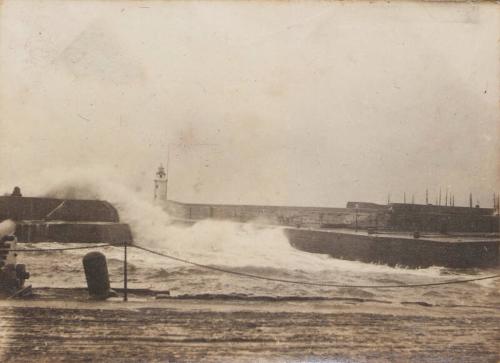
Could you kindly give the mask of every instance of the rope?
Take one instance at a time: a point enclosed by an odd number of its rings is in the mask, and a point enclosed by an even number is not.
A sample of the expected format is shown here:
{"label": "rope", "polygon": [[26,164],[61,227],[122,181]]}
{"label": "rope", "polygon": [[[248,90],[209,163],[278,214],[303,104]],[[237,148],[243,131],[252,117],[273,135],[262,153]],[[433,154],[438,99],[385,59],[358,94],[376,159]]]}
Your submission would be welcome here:
{"label": "rope", "polygon": [[102,244],[98,245],[94,245],[75,247],[58,248],[42,249],[38,248],[28,249],[0,249],[0,252],[4,252],[2,251],[9,252],[56,252],[72,250],[78,250],[96,248],[111,246],[110,244]]}
{"label": "rope", "polygon": [[[345,288],[374,288],[378,289],[385,288],[406,288],[429,287],[443,285],[466,283],[471,282],[499,278],[500,274],[470,279],[455,280],[440,282],[422,284],[378,285],[355,285],[341,284],[319,283],[303,281],[275,278],[251,274],[221,268],[198,263],[185,259],[180,258],[156,251],[152,250],[136,245],[132,245],[132,247],[163,257],[180,262],[211,270],[244,277],[276,282],[313,286]],[[0,252],[4,251],[11,252],[58,252],[72,250],[77,250],[106,247],[111,246],[110,244],[102,244],[98,245],[94,245],[74,247],[43,249],[0,249]]]}
{"label": "rope", "polygon": [[466,283],[476,281],[499,278],[500,274],[470,279],[456,280],[423,284],[391,285],[353,285],[339,284],[319,283],[285,279],[275,278],[251,274],[216,267],[202,264],[191,261],[148,249],[137,245],[131,245],[134,247],[141,250],[160,256],[177,261],[193,265],[199,267],[224,273],[236,275],[244,277],[257,279],[276,282],[304,285],[326,287],[351,288],[374,288],[378,289],[385,288],[407,288],[428,287],[442,285]]}

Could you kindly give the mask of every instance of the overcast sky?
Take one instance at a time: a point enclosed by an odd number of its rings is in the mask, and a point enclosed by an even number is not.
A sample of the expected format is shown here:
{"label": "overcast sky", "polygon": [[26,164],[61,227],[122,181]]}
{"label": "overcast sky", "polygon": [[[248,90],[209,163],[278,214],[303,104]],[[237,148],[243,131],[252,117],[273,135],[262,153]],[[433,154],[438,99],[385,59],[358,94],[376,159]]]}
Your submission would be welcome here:
{"label": "overcast sky", "polygon": [[276,1],[169,2],[165,1],[6,1],[1,5],[0,32],[0,139],[1,193],[19,184],[27,195],[33,192],[28,181],[44,170],[70,170],[76,166],[92,171],[97,164],[148,196],[152,195],[152,181],[157,164],[166,162],[167,144],[172,143],[169,198],[181,201],[200,202],[343,206],[348,199],[383,202],[391,191],[393,201],[402,200],[404,190],[422,203],[427,187],[433,202],[436,190],[449,188],[456,196],[456,202],[465,204],[471,190],[484,206],[491,206],[492,193],[500,188],[499,167],[499,7],[493,3],[340,2]]}

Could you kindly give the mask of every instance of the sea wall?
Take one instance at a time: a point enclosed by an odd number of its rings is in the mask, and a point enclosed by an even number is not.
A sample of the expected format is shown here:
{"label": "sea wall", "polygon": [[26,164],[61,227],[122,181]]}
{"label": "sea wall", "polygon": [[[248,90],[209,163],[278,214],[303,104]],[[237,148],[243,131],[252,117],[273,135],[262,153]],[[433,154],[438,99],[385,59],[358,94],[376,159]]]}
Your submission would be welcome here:
{"label": "sea wall", "polygon": [[437,232],[446,233],[450,231],[459,232],[475,232],[498,233],[500,217],[494,215],[494,210],[489,208],[480,208],[458,207],[408,204],[391,204],[389,225],[392,229],[396,230]]}
{"label": "sea wall", "polygon": [[16,232],[19,242],[54,242],[69,243],[73,242],[82,243],[105,243],[118,244],[129,243],[133,241],[130,228],[127,224],[119,223],[119,216],[117,211],[109,202],[98,200],[82,200],[66,199],[4,196],[0,198],[0,220],[11,219],[16,222]]}
{"label": "sea wall", "polygon": [[257,222],[275,225],[282,225],[300,227],[312,227],[317,228],[340,227],[365,228],[374,227],[385,228],[389,219],[387,208],[383,209],[357,208],[358,209],[347,208],[335,208],[272,206],[203,204],[181,203],[173,201],[168,201],[165,207],[170,214],[178,218],[199,220],[202,219],[217,219],[230,220],[240,222]]}
{"label": "sea wall", "polygon": [[500,217],[494,215],[494,210],[489,208],[476,208],[441,206],[393,203],[388,205],[379,205],[371,203],[357,202],[348,202],[346,208],[297,207],[279,206],[233,205],[182,203],[169,200],[164,206],[170,214],[179,218],[196,220],[205,219],[222,219],[243,222],[259,222],[268,224],[298,227],[325,228],[351,228],[405,231],[440,232],[467,232],[498,233]]}
{"label": "sea wall", "polygon": [[43,242],[76,243],[106,243],[120,245],[125,243],[130,244],[134,241],[128,224],[118,223],[93,223],[59,222],[52,223],[50,222],[33,222],[25,223],[22,222],[17,224],[15,233],[19,242],[32,242],[30,243]]}
{"label": "sea wall", "polygon": [[392,266],[405,266],[413,268],[423,268],[433,266],[443,266],[453,268],[491,267],[497,266],[500,262],[499,256],[500,246],[500,241],[481,241],[467,242],[431,240],[393,236],[381,236],[364,234],[346,233],[338,231],[323,231],[288,228],[285,232],[292,246],[300,250],[313,253],[327,254],[335,258],[372,263],[386,264]]}
{"label": "sea wall", "polygon": [[109,202],[98,200],[82,200],[66,199],[46,198],[22,197],[2,196],[0,199],[0,220],[11,219],[16,221],[29,220],[53,220],[78,221],[119,222],[118,212]]}

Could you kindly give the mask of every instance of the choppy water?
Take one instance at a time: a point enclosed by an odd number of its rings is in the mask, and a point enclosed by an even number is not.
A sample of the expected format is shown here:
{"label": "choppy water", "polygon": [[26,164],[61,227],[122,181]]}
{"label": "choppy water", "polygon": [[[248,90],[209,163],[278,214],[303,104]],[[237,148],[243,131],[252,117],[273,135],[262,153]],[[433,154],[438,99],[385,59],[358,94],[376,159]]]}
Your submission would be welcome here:
{"label": "choppy water", "polygon": [[[166,231],[173,230],[181,235],[188,235],[193,237],[177,243],[157,243],[151,248],[201,263],[262,276],[305,281],[358,285],[411,284],[435,282],[448,279],[476,277],[499,273],[499,269],[459,271],[436,267],[415,270],[334,259],[324,255],[311,254],[293,249],[282,235],[280,230],[260,230],[248,225],[243,226],[224,222],[203,222],[191,228],[167,227]],[[166,259],[135,248],[128,248],[129,287],[134,288],[150,288],[156,290],[170,290],[172,295],[187,295],[212,294],[277,297],[326,298],[355,298],[402,302],[421,302],[444,305],[484,305],[500,307],[499,280],[488,280],[458,285],[450,285],[427,288],[398,289],[338,288],[307,286],[251,279],[209,270]],[[31,283],[36,287],[86,287],[81,259],[88,250],[51,253],[24,253],[18,259],[27,264],[32,274]],[[112,286],[121,288],[123,281],[123,249],[119,247],[106,247],[100,249],[107,257]],[[210,223],[210,228],[220,227],[220,233],[210,238],[202,238],[205,226]],[[33,247],[55,248],[68,245],[46,243],[27,245]],[[234,243],[230,242],[234,232]]]}
{"label": "choppy water", "polygon": [[[263,228],[250,224],[241,224],[222,221],[202,221],[190,227],[172,226],[170,217],[160,208],[150,203],[121,185],[109,183],[104,179],[96,183],[94,179],[86,183],[80,175],[76,180],[66,180],[50,187],[46,194],[59,197],[99,198],[108,200],[118,208],[122,221],[130,224],[137,244],[195,262],[258,275],[305,281],[355,285],[410,284],[438,282],[451,279],[464,279],[500,273],[500,268],[485,270],[454,270],[436,267],[421,269],[406,269],[335,259],[328,256],[303,252],[292,248],[282,230],[278,228]],[[295,297],[337,297],[385,300],[394,302],[411,301],[427,302],[431,304],[486,305],[500,307],[500,280],[487,280],[465,284],[406,289],[337,288],[298,285],[250,279],[208,270],[170,260],[132,248],[129,251],[129,287],[134,288],[150,288],[156,290],[170,290],[172,295],[222,294],[226,295],[241,294],[246,296]],[[53,253],[20,253],[19,262],[25,263],[32,275],[31,282],[35,287],[86,287],[81,259],[88,250]],[[106,247],[101,250],[106,254],[113,287],[120,287],[122,283],[123,263],[123,249],[116,247]],[[62,245],[49,243],[27,245],[33,247],[55,248]]]}

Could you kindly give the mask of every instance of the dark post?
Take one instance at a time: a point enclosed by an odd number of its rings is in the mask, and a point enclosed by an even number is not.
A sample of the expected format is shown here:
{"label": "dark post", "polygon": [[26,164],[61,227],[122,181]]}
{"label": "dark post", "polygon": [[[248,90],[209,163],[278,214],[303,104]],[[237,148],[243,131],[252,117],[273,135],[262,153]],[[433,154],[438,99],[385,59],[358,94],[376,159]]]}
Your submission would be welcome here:
{"label": "dark post", "polygon": [[124,242],[124,290],[123,301],[128,301],[128,278],[127,259],[127,242]]}
{"label": "dark post", "polygon": [[82,260],[86,277],[89,295],[95,299],[107,299],[110,295],[110,284],[108,272],[106,259],[105,255],[99,252],[90,252],[85,255]]}

